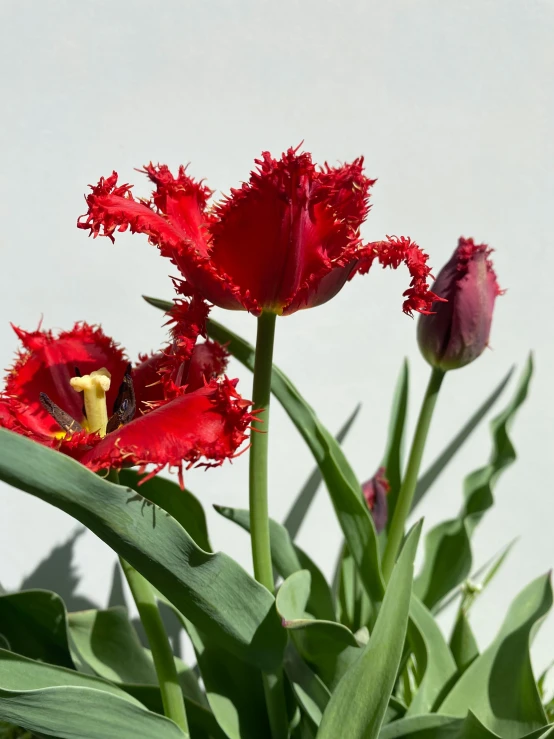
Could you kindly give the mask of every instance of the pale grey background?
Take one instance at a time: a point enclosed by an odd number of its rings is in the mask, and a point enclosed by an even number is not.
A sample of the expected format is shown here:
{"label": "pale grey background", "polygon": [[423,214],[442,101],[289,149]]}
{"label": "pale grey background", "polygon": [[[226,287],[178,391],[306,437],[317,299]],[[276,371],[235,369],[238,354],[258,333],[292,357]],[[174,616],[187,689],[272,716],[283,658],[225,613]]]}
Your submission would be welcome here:
{"label": "pale grey background", "polygon": [[[160,346],[162,315],[141,301],[141,293],[171,298],[170,266],[143,237],[123,235],[114,248],[105,238],[93,241],[74,228],[87,184],[117,168],[123,181],[137,182],[136,193],[148,195],[148,183],[132,170],[152,159],[173,166],[191,161],[190,172],[224,193],[247,177],[254,159],[264,148],[276,153],[303,140],[318,162],[348,160],[364,153],[369,174],[378,178],[364,237],[376,239],[390,233],[411,235],[431,253],[431,263],[439,269],[462,234],[491,243],[500,282],[508,291],[497,303],[490,351],[469,368],[448,377],[430,438],[428,461],[514,361],[521,366],[530,348],[536,352],[537,370],[530,400],[521,412],[513,433],[520,460],[499,481],[496,506],[474,537],[478,564],[517,534],[521,539],[504,569],[474,611],[473,622],[482,644],[492,637],[510,600],[528,581],[553,565],[552,445],[554,441],[552,387],[552,224],[548,214],[553,195],[553,6],[551,2],[404,0],[389,2],[273,2],[238,0],[231,2],[19,2],[4,0],[0,9],[0,45],[2,86],[0,208],[2,263],[0,366],[9,366],[16,346],[8,321],[32,330],[43,313],[45,327],[69,327],[77,318],[100,323],[135,356]],[[355,279],[328,305],[278,321],[276,361],[305,393],[330,429],[336,430],[359,400],[364,408],[345,449],[361,479],[372,474],[379,461],[394,380],[404,355],[411,359],[415,392],[410,417],[412,423],[428,371],[416,348],[415,323],[401,313],[401,293],[408,283],[406,271],[384,272],[377,268],[368,276]],[[76,525],[72,519],[21,492],[1,487],[0,583],[12,589],[55,544],[65,540]],[[271,514],[281,520],[313,463],[281,409],[275,404],[271,445]],[[487,461],[491,443],[484,425],[431,493],[424,508],[427,526],[459,510],[462,476]],[[215,472],[190,471],[187,484],[206,502],[246,506],[247,456]],[[101,602],[106,598],[114,556],[89,532],[77,544],[82,593]],[[340,536],[324,491],[301,533],[300,542],[331,572]],[[248,539],[230,524],[209,513],[213,542],[249,566]],[[541,632],[535,657],[541,666],[554,656],[554,623],[552,619]],[[256,324],[250,315],[214,313],[250,339]],[[240,377],[243,394],[250,395],[250,376],[233,363],[229,373]]]}

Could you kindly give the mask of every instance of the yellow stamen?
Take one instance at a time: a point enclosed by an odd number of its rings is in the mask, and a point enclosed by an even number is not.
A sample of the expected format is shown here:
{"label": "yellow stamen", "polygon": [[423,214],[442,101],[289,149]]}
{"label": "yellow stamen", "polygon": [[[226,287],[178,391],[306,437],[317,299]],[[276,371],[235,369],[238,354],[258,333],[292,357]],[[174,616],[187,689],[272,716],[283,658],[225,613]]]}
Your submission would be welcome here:
{"label": "yellow stamen", "polygon": [[73,389],[84,394],[84,402],[87,421],[87,426],[90,433],[98,432],[101,436],[106,436],[106,428],[108,421],[106,398],[106,392],[110,389],[111,375],[107,369],[103,368],[86,375],[72,378],[70,382]]}

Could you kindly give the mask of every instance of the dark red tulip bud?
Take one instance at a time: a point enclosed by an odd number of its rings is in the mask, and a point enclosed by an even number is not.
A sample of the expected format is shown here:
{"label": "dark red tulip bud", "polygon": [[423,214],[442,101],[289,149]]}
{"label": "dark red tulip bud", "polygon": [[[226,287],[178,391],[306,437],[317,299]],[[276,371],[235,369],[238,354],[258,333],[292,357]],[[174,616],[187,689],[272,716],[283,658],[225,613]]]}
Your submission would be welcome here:
{"label": "dark red tulip bud", "polygon": [[380,467],[377,471],[374,476],[362,485],[362,491],[365,499],[372,514],[376,530],[379,534],[385,527],[387,522],[388,514],[387,495],[390,489],[389,483],[385,475],[385,467]]}
{"label": "dark red tulip bud", "polygon": [[440,272],[431,290],[448,302],[434,302],[432,314],[420,316],[418,326],[418,343],[423,356],[434,367],[445,371],[462,367],[477,359],[488,345],[495,299],[501,293],[490,257],[491,250],[484,244],[475,244],[473,240],[461,237],[453,256]]}

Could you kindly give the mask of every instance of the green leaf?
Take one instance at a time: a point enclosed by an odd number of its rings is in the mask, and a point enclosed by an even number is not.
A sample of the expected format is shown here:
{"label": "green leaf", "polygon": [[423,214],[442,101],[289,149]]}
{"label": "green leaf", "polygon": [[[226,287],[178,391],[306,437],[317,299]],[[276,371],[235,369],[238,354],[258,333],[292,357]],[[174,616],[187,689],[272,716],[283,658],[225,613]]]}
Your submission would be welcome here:
{"label": "green leaf", "polygon": [[470,711],[466,718],[462,719],[432,714],[401,719],[385,726],[379,735],[379,739],[401,739],[406,736],[415,739],[498,739],[498,735],[488,730]]}
{"label": "green leaf", "polygon": [[455,622],[450,641],[450,648],[456,663],[460,676],[479,655],[479,649],[466,613],[460,609]]}
{"label": "green leaf", "polygon": [[183,490],[173,481],[163,478],[158,475],[140,485],[141,476],[134,470],[128,469],[119,471],[120,484],[127,486],[136,491],[144,498],[154,503],[177,520],[201,549],[208,552],[212,551],[209,539],[205,514],[201,503],[189,490]]}
{"label": "green leaf", "polygon": [[314,668],[325,684],[332,690],[351,664],[359,657],[361,651],[353,633],[343,625],[333,621],[326,621],[309,618],[305,610],[310,597],[311,577],[307,569],[294,573],[285,580],[278,591],[276,601],[277,610],[282,619],[283,626],[290,630],[296,645],[302,655]]}
{"label": "green leaf", "polygon": [[469,708],[490,729],[506,739],[518,739],[522,734],[544,726],[547,722],[532,670],[529,652],[530,639],[535,632],[538,622],[546,615],[552,604],[552,592],[548,574],[535,580],[522,591],[513,602],[498,635],[492,643],[467,669],[440,706],[440,713],[456,716],[464,716]]}
{"label": "green leaf", "polygon": [[[375,602],[380,602],[383,596],[384,585],[381,573],[377,537],[372,518],[362,495],[360,486],[338,443],[319,421],[313,410],[286,376],[274,365],[272,375],[271,390],[283,407],[312,452],[320,469],[333,503],[337,517],[366,591]],[[209,319],[207,325],[208,335],[226,346],[229,353],[245,365],[248,369],[253,370],[255,353],[254,347],[240,337],[221,325]]]}
{"label": "green leaf", "polygon": [[493,504],[493,489],[501,473],[515,461],[516,454],[508,434],[509,429],[517,411],[526,398],[533,369],[532,357],[529,357],[513,398],[505,410],[491,422],[493,445],[490,461],[488,465],[470,474],[464,481],[464,504],[457,518],[440,524],[428,533],[425,543],[425,558],[421,572],[415,582],[415,592],[428,608],[433,609],[445,596],[468,576],[472,567],[471,537],[475,528],[486,512]]}
{"label": "green leaf", "polygon": [[147,303],[160,310],[164,312],[168,312],[175,307],[174,302],[165,300],[144,295],[141,296]]}
{"label": "green leaf", "polygon": [[402,477],[402,465],[404,432],[407,414],[409,391],[409,362],[405,358],[395,389],[389,423],[387,442],[382,464],[386,471],[386,475],[390,488],[387,498],[388,512],[387,527],[391,522],[400,489]]}
{"label": "green leaf", "polygon": [[[228,739],[227,735],[219,726],[213,714],[209,709],[186,696],[184,698],[191,739]],[[149,685],[126,684],[122,683],[120,687],[138,700],[151,711],[164,716],[163,704],[160,691],[157,686]]]}
{"label": "green leaf", "polygon": [[[299,570],[308,570],[311,575],[311,588],[310,595],[306,609],[317,618],[324,620],[335,620],[335,615],[332,595],[328,584],[318,567],[305,552],[292,542],[289,534],[285,527],[270,518],[270,539],[272,562],[279,575],[285,579]],[[246,531],[250,532],[250,520],[249,511],[242,509],[236,509],[214,505],[214,509],[221,515],[237,524]]]}
{"label": "green leaf", "polygon": [[286,674],[290,681],[294,692],[299,703],[315,726],[319,726],[322,715],[329,701],[331,694],[323,682],[310,668],[302,658],[293,644],[289,642],[285,654],[284,667]]}
{"label": "green leaf", "polygon": [[271,735],[267,714],[261,674],[251,666],[212,644],[196,629],[192,623],[185,620],[185,627],[194,647],[200,672],[204,683],[209,704],[218,724],[229,739],[257,739]]}
{"label": "green leaf", "polygon": [[64,603],[55,593],[43,590],[30,590],[0,596],[0,634],[3,646],[7,646],[12,651],[27,657],[63,667],[73,668],[66,630],[66,612]]}
{"label": "green leaf", "polygon": [[408,638],[417,662],[417,669],[420,676],[419,686],[408,708],[407,715],[412,716],[431,712],[440,696],[444,694],[445,688],[457,673],[456,663],[438,625],[429,611],[416,597],[412,596],[410,611],[410,624],[408,628]]}
{"label": "green leaf", "polygon": [[368,644],[337,686],[326,709],[316,739],[336,739],[341,736],[350,739],[377,739],[396,678],[401,659],[407,628],[412,588],[413,564],[421,529],[421,521],[409,534],[394,569],[373,631]]}
{"label": "green leaf", "polygon": [[262,669],[270,671],[281,663],[287,637],[276,615],[274,598],[233,560],[223,553],[209,554],[199,548],[185,530],[170,516],[151,507],[145,508],[143,499],[133,491],[102,479],[68,457],[11,432],[0,429],[0,479],[58,507],[76,518],[135,567],[188,618],[220,645]]}
{"label": "green leaf", "polygon": [[174,723],[145,709],[138,701],[118,688],[102,680],[80,674],[74,671],[34,661],[0,649],[0,719],[10,721],[31,731],[44,732],[65,739],[104,739],[109,736],[125,739],[178,739],[186,736]]}
{"label": "green leaf", "polygon": [[495,403],[502,393],[509,381],[514,371],[513,366],[499,384],[481,405],[420,478],[417,484],[412,505],[412,510],[416,507],[439,476]]}
{"label": "green leaf", "polygon": [[129,621],[125,609],[117,607],[102,611],[92,610],[73,613],[68,615],[68,622],[73,644],[82,658],[93,670],[99,676],[116,683],[157,684],[156,672],[151,658],[142,646],[132,625]]}
{"label": "green leaf", "polygon": [[[294,502],[283,524],[290,536],[291,540],[295,539],[309,509],[314,499],[316,493],[323,479],[319,466],[316,466]],[[362,404],[358,404],[352,413],[338,432],[335,437],[336,441],[340,444],[344,441],[360,410]]]}

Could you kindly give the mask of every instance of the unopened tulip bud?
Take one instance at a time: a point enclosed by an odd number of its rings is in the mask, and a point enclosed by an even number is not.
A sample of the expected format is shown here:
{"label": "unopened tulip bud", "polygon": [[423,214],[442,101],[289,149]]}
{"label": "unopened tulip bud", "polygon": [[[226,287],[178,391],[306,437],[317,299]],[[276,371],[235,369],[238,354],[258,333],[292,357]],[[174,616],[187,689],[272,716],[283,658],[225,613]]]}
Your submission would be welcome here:
{"label": "unopened tulip bud", "polygon": [[389,483],[385,475],[385,467],[380,467],[372,478],[362,485],[362,491],[373,518],[376,530],[378,533],[384,529],[387,523],[388,515],[387,495],[390,489]]}
{"label": "unopened tulip bud", "polygon": [[445,371],[462,367],[477,359],[488,345],[495,299],[501,293],[490,257],[491,250],[484,244],[475,244],[473,240],[461,237],[452,257],[439,274],[431,290],[446,302],[435,302],[432,307],[433,313],[420,316],[418,326],[418,343],[423,356],[434,367]]}

